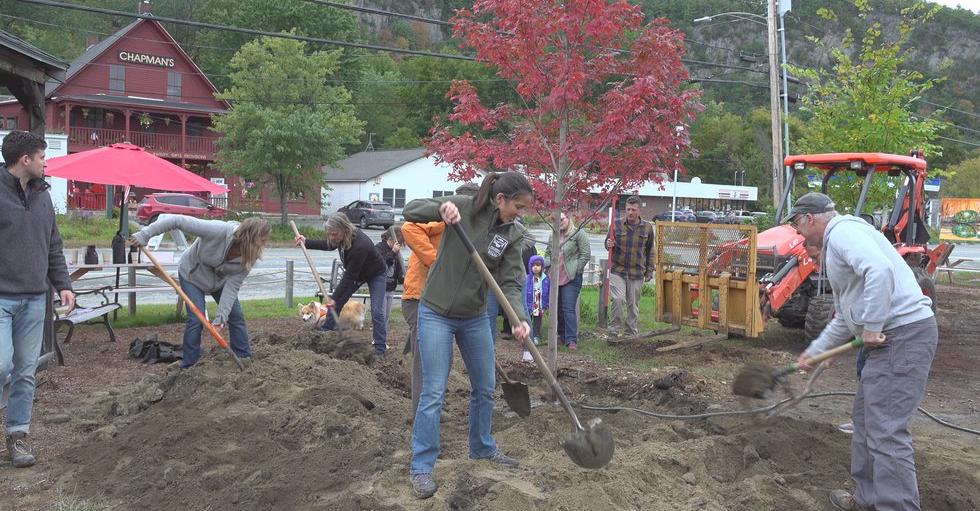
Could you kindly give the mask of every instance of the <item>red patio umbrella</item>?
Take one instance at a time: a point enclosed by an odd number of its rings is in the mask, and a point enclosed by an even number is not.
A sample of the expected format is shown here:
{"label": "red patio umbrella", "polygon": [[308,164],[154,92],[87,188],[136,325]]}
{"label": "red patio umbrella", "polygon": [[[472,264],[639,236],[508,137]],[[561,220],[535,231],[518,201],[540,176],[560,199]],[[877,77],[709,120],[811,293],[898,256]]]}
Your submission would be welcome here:
{"label": "red patio umbrella", "polygon": [[45,175],[90,183],[120,186],[136,186],[164,191],[183,192],[205,191],[217,194],[228,192],[227,188],[216,184],[137,146],[127,143],[118,143],[97,149],[85,151],[51,159],[47,164]]}
{"label": "red patio umbrella", "polygon": [[45,175],[84,182],[126,187],[120,210],[120,232],[128,236],[127,201],[130,186],[177,192],[192,192],[203,191],[218,194],[228,192],[227,188],[216,184],[137,146],[127,143],[118,143],[95,149],[53,158],[46,163]]}

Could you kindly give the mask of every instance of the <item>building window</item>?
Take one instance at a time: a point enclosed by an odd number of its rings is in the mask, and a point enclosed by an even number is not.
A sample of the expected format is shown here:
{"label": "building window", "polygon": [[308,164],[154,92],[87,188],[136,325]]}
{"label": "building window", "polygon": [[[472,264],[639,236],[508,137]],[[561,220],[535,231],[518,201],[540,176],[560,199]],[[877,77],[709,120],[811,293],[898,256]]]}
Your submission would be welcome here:
{"label": "building window", "polygon": [[167,90],[167,95],[168,99],[180,100],[181,96],[181,80],[182,76],[181,73],[174,71],[168,71]]}
{"label": "building window", "polygon": [[9,117],[7,118],[0,118],[0,128],[7,130],[17,130],[17,117]]}
{"label": "building window", "polygon": [[125,66],[121,65],[109,64],[109,88],[110,92],[123,94],[125,91]]}
{"label": "building window", "polygon": [[434,198],[438,198],[446,196],[450,196],[455,195],[455,191],[438,191],[438,190],[432,192],[432,197]]}
{"label": "building window", "polygon": [[403,208],[405,204],[406,191],[403,189],[383,188],[383,201],[389,203],[394,208]]}

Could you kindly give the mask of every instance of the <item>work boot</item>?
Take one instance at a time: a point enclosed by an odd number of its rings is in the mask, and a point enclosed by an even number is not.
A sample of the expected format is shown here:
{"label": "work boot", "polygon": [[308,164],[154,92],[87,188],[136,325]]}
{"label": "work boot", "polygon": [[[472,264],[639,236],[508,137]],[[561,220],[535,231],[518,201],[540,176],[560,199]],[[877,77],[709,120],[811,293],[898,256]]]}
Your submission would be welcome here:
{"label": "work boot", "polygon": [[437,485],[429,473],[422,473],[420,474],[412,474],[410,479],[414,494],[419,499],[426,499],[432,497],[436,492],[438,487]]}
{"label": "work boot", "polygon": [[830,493],[830,503],[837,509],[845,511],[873,511],[873,508],[861,506],[857,504],[852,494],[844,490],[835,490]]}
{"label": "work boot", "polygon": [[519,461],[516,459],[511,457],[504,454],[498,450],[494,455],[487,459],[492,462],[496,464],[500,465],[506,468],[517,468],[519,465]]}
{"label": "work boot", "polygon": [[6,442],[5,442],[7,453],[12,465],[16,468],[26,468],[34,465],[36,461],[26,440],[27,433],[23,432],[15,432],[6,436]]}

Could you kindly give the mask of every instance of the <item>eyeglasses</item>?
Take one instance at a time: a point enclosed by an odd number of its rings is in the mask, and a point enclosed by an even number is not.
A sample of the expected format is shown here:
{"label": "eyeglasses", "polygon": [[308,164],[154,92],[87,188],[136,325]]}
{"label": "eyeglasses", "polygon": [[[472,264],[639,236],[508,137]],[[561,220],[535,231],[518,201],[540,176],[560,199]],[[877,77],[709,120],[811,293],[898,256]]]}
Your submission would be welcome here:
{"label": "eyeglasses", "polygon": [[793,229],[798,229],[799,224],[801,220],[811,214],[807,213],[802,215],[798,215],[795,219],[788,223]]}

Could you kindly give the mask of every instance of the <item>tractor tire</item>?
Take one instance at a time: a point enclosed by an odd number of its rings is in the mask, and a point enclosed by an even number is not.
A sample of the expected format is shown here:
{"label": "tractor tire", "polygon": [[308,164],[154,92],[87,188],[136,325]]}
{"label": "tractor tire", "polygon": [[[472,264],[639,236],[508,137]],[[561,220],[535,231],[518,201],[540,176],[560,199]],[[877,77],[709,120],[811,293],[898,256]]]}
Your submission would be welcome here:
{"label": "tractor tire", "polygon": [[368,225],[366,216],[362,215],[360,218],[359,222],[359,226],[361,230],[367,229],[369,225]]}
{"label": "tractor tire", "polygon": [[931,299],[931,308],[934,313],[937,307],[936,288],[935,282],[928,274],[925,270],[919,267],[914,267],[912,270],[917,282],[921,289],[923,294]]}
{"label": "tractor tire", "polygon": [[834,311],[834,303],[832,295],[828,294],[822,294],[811,298],[807,309],[804,330],[804,335],[805,339],[808,343],[815,339],[823,330],[833,317]]}
{"label": "tractor tire", "polygon": [[781,307],[776,318],[783,327],[795,329],[801,329],[805,328],[805,320],[810,296],[798,291]]}

